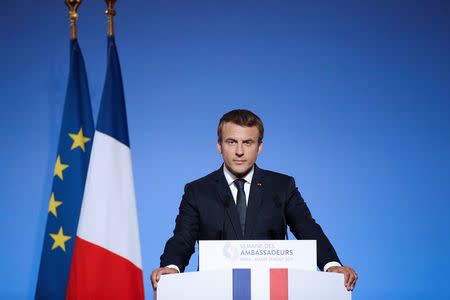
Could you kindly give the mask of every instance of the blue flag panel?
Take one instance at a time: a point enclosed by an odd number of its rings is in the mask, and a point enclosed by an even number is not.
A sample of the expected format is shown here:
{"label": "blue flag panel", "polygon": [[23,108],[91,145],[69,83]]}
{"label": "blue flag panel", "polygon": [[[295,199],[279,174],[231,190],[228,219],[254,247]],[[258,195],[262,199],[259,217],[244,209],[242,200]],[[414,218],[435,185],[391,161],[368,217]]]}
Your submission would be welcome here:
{"label": "blue flag panel", "polygon": [[251,298],[251,270],[249,269],[233,269],[233,300],[250,300]]}
{"label": "blue flag panel", "polygon": [[96,130],[114,138],[129,147],[129,140],[127,120],[125,101],[120,65],[114,37],[109,37],[107,42],[108,56],[107,69],[104,87],[97,122]]}
{"label": "blue flag panel", "polygon": [[35,299],[65,299],[67,285],[81,206],[94,132],[94,125],[87,79],[83,57],[77,40],[70,40],[70,69],[61,128],[53,178],[52,190],[50,197],[45,233],[36,291]]}

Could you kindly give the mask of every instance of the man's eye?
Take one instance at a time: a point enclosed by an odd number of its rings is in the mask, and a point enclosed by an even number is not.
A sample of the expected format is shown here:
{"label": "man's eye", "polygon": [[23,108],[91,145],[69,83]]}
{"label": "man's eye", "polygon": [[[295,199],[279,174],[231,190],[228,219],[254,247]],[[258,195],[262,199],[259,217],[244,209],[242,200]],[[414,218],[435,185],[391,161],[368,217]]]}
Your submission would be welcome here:
{"label": "man's eye", "polygon": [[244,143],[247,145],[251,145],[252,143],[252,141],[245,141]]}
{"label": "man's eye", "polygon": [[233,144],[236,142],[232,141],[228,141],[228,144],[232,145]]}

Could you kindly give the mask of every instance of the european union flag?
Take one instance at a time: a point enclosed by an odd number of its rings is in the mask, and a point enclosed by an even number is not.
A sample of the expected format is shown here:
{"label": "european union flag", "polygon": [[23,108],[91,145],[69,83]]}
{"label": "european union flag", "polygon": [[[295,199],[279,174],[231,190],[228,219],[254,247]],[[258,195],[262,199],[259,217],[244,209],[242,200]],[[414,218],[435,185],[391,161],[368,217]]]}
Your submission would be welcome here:
{"label": "european union flag", "polygon": [[94,125],[87,79],[83,57],[77,40],[73,39],[70,43],[70,69],[57,155],[54,169],[52,189],[49,204],[48,213],[36,292],[35,299],[65,299],[77,229],[92,144],[94,132]]}

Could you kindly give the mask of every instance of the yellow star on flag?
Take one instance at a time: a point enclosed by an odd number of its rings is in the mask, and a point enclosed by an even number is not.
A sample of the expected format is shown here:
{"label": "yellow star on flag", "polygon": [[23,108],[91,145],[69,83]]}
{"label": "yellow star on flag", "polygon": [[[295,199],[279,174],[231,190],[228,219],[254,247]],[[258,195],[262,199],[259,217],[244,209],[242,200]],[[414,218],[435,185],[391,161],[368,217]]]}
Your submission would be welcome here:
{"label": "yellow star on flag", "polygon": [[54,197],[54,193],[52,191],[52,193],[49,205],[49,209],[48,211],[54,214],[55,217],[57,217],[57,212],[56,208],[62,204],[62,202],[60,201],[56,201]]}
{"label": "yellow star on flag", "polygon": [[85,153],[85,143],[91,140],[92,139],[83,136],[83,131],[81,127],[78,133],[78,134],[69,133],[69,136],[73,139],[73,143],[71,147],[71,150],[76,149],[74,148],[80,147]]}
{"label": "yellow star on flag", "polygon": [[63,164],[61,162],[60,157],[58,154],[57,160],[55,166],[54,172],[54,176],[58,175],[58,176],[62,181],[63,179],[63,170],[64,170],[69,167],[69,165]]}
{"label": "yellow star on flag", "polygon": [[62,225],[59,230],[58,234],[51,234],[50,232],[50,236],[54,239],[53,247],[52,245],[52,250],[53,250],[58,247],[60,247],[65,253],[65,242],[71,238],[70,236],[66,236],[63,234],[63,230]]}

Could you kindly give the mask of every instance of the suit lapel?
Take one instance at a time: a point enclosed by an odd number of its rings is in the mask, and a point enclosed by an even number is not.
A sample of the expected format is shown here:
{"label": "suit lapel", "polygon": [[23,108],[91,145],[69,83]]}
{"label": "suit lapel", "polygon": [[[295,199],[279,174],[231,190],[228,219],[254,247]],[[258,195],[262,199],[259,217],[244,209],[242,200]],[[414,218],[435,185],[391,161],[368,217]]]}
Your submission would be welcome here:
{"label": "suit lapel", "polygon": [[257,220],[258,216],[258,212],[261,204],[264,184],[263,183],[264,178],[262,170],[258,168],[255,163],[254,173],[251,184],[250,189],[248,204],[246,214],[246,222],[244,238],[247,238],[252,232]]}
{"label": "suit lapel", "polygon": [[216,171],[214,175],[215,179],[216,188],[219,198],[217,199],[220,203],[223,208],[224,202],[225,197],[229,196],[230,202],[226,209],[227,215],[231,222],[232,227],[237,239],[243,239],[243,235],[241,230],[239,218],[235,202],[223,172],[223,164],[220,169]]}

